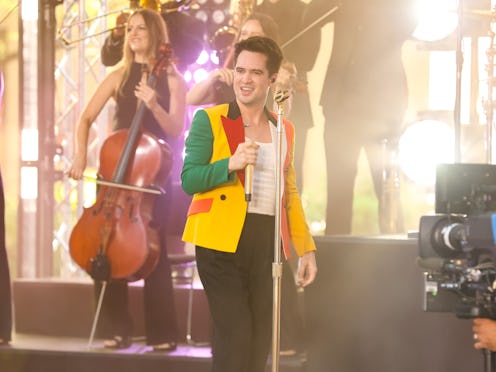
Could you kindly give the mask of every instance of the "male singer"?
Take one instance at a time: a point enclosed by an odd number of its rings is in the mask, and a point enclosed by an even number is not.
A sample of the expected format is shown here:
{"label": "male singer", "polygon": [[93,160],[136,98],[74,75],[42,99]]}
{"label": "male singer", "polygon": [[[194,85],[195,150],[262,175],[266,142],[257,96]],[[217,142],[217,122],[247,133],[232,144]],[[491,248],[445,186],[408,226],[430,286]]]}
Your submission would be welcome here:
{"label": "male singer", "polygon": [[[275,82],[282,58],[282,52],[274,41],[265,37],[253,37],[236,43],[234,57],[235,64],[233,86],[236,98],[234,102],[200,110],[195,114],[186,143],[186,155],[181,177],[183,189],[194,196],[189,209],[183,240],[195,244],[198,271],[207,296],[214,326],[213,339],[213,372],[264,372],[271,342],[272,296],[272,265],[274,258],[274,227],[277,202],[276,197],[276,133],[275,116],[264,108],[271,85]],[[294,128],[290,122],[284,120],[282,176],[285,183],[281,215],[281,233],[284,252],[289,253],[289,239],[299,256],[298,285],[306,286],[313,281],[317,271],[314,242],[307,227],[300,198],[297,192],[293,162]],[[253,180],[245,175],[246,166],[253,166]]]}

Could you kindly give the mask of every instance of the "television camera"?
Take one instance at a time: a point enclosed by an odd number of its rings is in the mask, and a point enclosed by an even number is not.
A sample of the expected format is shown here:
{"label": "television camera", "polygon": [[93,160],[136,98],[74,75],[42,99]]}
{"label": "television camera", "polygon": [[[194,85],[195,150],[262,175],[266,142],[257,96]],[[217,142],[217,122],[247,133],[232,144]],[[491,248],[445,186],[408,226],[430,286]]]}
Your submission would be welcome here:
{"label": "television camera", "polygon": [[418,265],[424,269],[424,310],[430,312],[454,312],[459,318],[469,318],[482,317],[496,319],[496,166],[487,164],[442,164],[437,167],[436,178],[436,214],[421,216],[419,227],[419,254],[417,260]]}

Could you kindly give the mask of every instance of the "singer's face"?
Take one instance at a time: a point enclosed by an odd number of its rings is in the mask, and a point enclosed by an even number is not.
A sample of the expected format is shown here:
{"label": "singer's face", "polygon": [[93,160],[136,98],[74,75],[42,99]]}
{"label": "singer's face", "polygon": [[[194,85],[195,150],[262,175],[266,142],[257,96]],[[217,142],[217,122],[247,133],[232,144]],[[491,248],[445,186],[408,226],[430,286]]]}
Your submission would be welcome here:
{"label": "singer's face", "polygon": [[247,51],[245,50],[240,53],[237,59],[234,71],[234,77],[233,84],[234,92],[239,103],[246,105],[264,105],[266,100],[271,81],[267,67],[267,57],[260,53]]}

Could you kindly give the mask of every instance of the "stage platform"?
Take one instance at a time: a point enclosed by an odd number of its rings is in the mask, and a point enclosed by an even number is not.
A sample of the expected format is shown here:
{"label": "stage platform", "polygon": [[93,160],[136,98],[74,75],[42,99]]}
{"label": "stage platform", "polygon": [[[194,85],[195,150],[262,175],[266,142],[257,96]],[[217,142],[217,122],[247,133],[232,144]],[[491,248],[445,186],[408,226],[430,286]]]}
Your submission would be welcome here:
{"label": "stage platform", "polygon": [[[13,292],[15,323],[16,332],[23,334],[36,334],[57,337],[68,337],[89,338],[95,314],[96,304],[93,282],[89,279],[70,280],[54,279],[18,279],[13,282]],[[204,343],[210,343],[211,323],[206,299],[201,283],[195,283],[193,291],[191,326],[191,335],[194,341]],[[144,334],[143,298],[143,281],[129,283],[129,306],[134,326],[133,336],[141,338]],[[179,334],[182,340],[186,340],[187,317],[189,294],[189,285],[174,285],[174,296]]]}
{"label": "stage platform", "polygon": [[[49,279],[20,279],[13,282],[14,315],[16,332],[10,347],[0,347],[0,372],[156,372],[209,372],[211,367],[211,321],[205,295],[201,283],[195,282],[193,293],[193,306],[190,343],[186,342],[187,328],[187,308],[190,288],[186,285],[175,285],[174,292],[180,339],[177,350],[171,352],[154,352],[150,347],[145,345],[144,335],[142,294],[143,286],[141,281],[129,284],[129,294],[130,308],[134,323],[133,346],[124,350],[110,350],[103,348],[103,340],[95,339],[90,348],[88,344],[94,315],[95,301],[93,283],[88,279],[73,280]],[[306,361],[305,354],[290,357],[280,356],[280,372],[303,372]],[[269,363],[266,371],[271,371]]]}
{"label": "stage platform", "polygon": [[[211,350],[210,346],[179,344],[177,350],[170,352],[155,352],[139,338],[133,340],[133,344],[130,348],[123,350],[110,350],[103,348],[102,340],[95,340],[90,349],[87,339],[63,337],[56,337],[22,334],[15,334],[11,347],[0,347],[0,371],[5,372],[147,372],[209,372],[211,367]],[[302,355],[293,357],[280,357],[280,372],[304,372],[305,357]],[[266,371],[270,371],[270,361]]]}
{"label": "stage platform", "polygon": [[483,372],[483,354],[474,349],[470,320],[457,318],[452,312],[423,312],[424,287],[423,270],[417,266],[418,244],[417,239],[409,238],[405,235],[395,236],[373,236],[369,237],[329,236],[316,237],[317,250],[318,274],[315,282],[305,290],[305,303],[308,344],[307,348],[308,356],[306,372]]}

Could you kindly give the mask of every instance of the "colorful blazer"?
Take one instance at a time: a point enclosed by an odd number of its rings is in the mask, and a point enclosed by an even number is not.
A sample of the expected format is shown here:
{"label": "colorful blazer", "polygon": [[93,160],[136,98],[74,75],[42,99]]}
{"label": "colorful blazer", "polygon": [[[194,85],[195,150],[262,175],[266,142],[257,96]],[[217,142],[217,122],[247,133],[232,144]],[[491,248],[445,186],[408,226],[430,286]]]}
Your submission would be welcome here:
{"label": "colorful blazer", "polygon": [[[196,111],[185,145],[186,154],[181,174],[182,187],[189,195],[194,195],[189,209],[182,240],[202,247],[227,252],[235,252],[242,232],[248,205],[245,200],[244,187],[244,170],[228,173],[228,161],[240,143],[245,141],[244,127],[238,105],[234,102]],[[301,201],[296,185],[296,178],[293,164],[294,128],[289,121],[283,120],[284,137],[283,153],[284,163],[283,167],[284,189],[282,194],[281,233],[283,247],[286,258],[290,257],[290,243],[299,256],[316,249],[315,244],[306,223]],[[267,111],[268,118],[273,125],[277,124],[276,115]]]}

